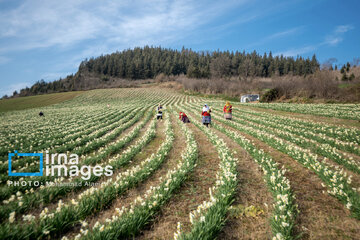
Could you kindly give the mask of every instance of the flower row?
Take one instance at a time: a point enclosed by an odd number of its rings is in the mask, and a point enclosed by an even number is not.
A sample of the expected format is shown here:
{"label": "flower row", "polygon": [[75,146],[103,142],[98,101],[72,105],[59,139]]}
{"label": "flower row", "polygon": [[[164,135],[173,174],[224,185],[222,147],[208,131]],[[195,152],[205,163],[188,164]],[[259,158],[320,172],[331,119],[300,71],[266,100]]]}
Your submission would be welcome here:
{"label": "flower row", "polygon": [[24,217],[31,222],[28,224],[12,223],[8,222],[0,227],[0,238],[15,239],[36,238],[46,238],[45,232],[52,236],[63,233],[70,229],[76,222],[105,208],[118,196],[122,194],[128,189],[149,177],[161,164],[167,155],[172,146],[173,140],[173,134],[170,121],[167,118],[165,122],[166,128],[166,138],[159,148],[156,154],[152,154],[151,156],[132,168],[124,172],[119,173],[116,177],[111,178],[104,182],[98,187],[92,187],[77,196],[76,200],[74,199],[65,204],[60,200],[55,211],[44,210],[38,217],[28,216]]}
{"label": "flower row", "polygon": [[[82,222],[82,227],[79,234],[75,236],[75,239],[116,239],[134,236],[144,225],[148,223],[153,216],[158,212],[161,207],[171,196],[174,191],[185,181],[188,174],[194,168],[197,157],[197,144],[191,131],[183,124],[178,121],[186,138],[186,149],[182,152],[181,160],[174,169],[170,169],[165,176],[159,178],[160,184],[156,186],[150,186],[143,196],[139,196],[127,207],[123,206],[121,209],[117,208],[115,214],[101,223],[98,220],[91,228],[86,222]],[[63,240],[68,239],[65,236]]]}
{"label": "flower row", "polygon": [[[66,179],[62,178],[56,178],[53,182],[49,182],[59,186],[53,187],[47,186],[49,187],[40,186],[39,191],[34,191],[34,187],[30,189],[31,191],[26,190],[25,194],[18,192],[10,197],[8,200],[4,200],[3,203],[8,205],[0,205],[0,220],[7,218],[8,214],[13,211],[17,213],[23,213],[33,208],[37,207],[40,203],[47,204],[57,197],[66,195],[69,193],[78,191],[86,186],[85,182],[95,182],[99,180],[100,176],[92,175],[89,180],[84,180],[78,177],[74,179],[70,177]],[[155,121],[152,121],[148,129],[142,137],[121,154],[118,154],[110,158],[106,162],[102,162],[102,166],[109,164],[115,170],[116,170],[128,163],[132,158],[137,153],[155,136]],[[111,150],[113,154],[120,150],[137,136],[146,123],[152,118],[153,114],[148,114],[146,118],[139,125],[126,135],[118,140],[115,145],[111,145]],[[91,163],[84,160],[81,164],[86,164]],[[107,158],[104,154],[102,161]],[[103,150],[106,151],[107,147]]]}

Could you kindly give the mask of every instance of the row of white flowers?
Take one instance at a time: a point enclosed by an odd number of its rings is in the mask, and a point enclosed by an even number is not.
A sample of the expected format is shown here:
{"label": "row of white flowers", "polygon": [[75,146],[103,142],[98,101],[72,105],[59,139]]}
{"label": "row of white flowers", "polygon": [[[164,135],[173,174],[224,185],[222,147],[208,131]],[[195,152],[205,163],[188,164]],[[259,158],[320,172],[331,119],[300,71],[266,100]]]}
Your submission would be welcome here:
{"label": "row of white flowers", "polygon": [[[0,206],[0,219],[5,218],[10,212],[15,211],[18,213],[23,213],[39,205],[41,203],[48,203],[51,199],[61,195],[66,195],[71,192],[77,191],[87,186],[85,182],[94,182],[101,178],[99,176],[92,176],[90,180],[83,180],[80,178],[73,179],[72,177],[66,178],[57,178],[53,181],[55,187],[48,187],[40,186],[38,193],[32,187],[30,190],[26,190],[25,194],[18,192],[14,194],[7,200],[2,201],[5,205]],[[155,121],[152,121],[144,135],[132,145],[127,148],[122,154],[117,154],[106,161],[102,161],[100,164],[104,167],[108,164],[112,166],[114,171],[128,163],[136,153],[140,151],[142,147],[146,145],[155,135],[156,129],[155,130],[156,125]],[[111,151],[117,150],[118,151],[137,136],[146,123],[152,118],[153,114],[148,113],[144,120],[130,132],[118,140],[116,145],[111,144]],[[107,154],[100,155],[104,160],[109,153],[107,150]],[[62,185],[59,183],[66,183]]]}
{"label": "row of white flowers", "polygon": [[[293,134],[293,132],[298,132],[301,130],[288,126],[280,125],[277,127],[269,121],[264,121],[252,120],[248,118],[244,117],[240,117],[240,119],[234,121],[238,122],[242,119],[245,119],[247,124],[252,127],[266,131],[270,133],[273,133],[282,138],[288,141],[296,144],[301,147],[310,149],[317,153],[334,161],[344,166],[350,170],[356,173],[360,173],[360,163],[356,161],[353,157],[346,153],[341,152],[336,148],[327,143],[321,143],[321,140],[316,141],[308,137],[308,138],[301,136]],[[259,124],[251,123],[255,122]]]}
{"label": "row of white flowers", "polygon": [[[112,135],[105,138],[99,140],[95,139],[88,142],[90,143],[83,147],[82,152],[87,152],[87,151],[91,152],[92,149],[96,149],[106,144],[118,136],[126,129],[130,127],[134,124],[144,115],[145,109],[138,113],[133,113],[133,118],[129,121],[119,125],[113,130]],[[31,188],[36,187],[36,186],[25,185],[25,186],[19,185],[21,186],[10,186],[6,185],[1,187],[1,198],[4,199],[4,197],[9,196],[14,193],[18,191],[25,192]],[[52,180],[56,179],[56,177],[43,176],[39,177],[28,177],[33,181],[37,181],[42,182],[46,181],[50,182]],[[4,175],[0,178],[7,181],[12,178],[11,177]],[[25,170],[29,171],[29,168],[23,168],[20,172],[24,172]],[[89,166],[90,161],[85,164]],[[44,173],[45,171],[45,164],[44,166]],[[82,157],[81,160],[85,160]],[[81,165],[83,163],[80,160]],[[68,155],[70,154],[68,151]],[[37,171],[39,170],[34,170]]]}
{"label": "row of white flowers", "polygon": [[360,130],[356,128],[343,125],[341,126],[331,125],[324,122],[316,122],[310,119],[304,119],[274,114],[267,112],[261,112],[253,110],[242,108],[235,108],[234,111],[240,113],[240,115],[244,114],[248,115],[249,114],[257,118],[266,119],[271,121],[277,124],[283,124],[281,125],[291,126],[295,128],[307,130],[313,132],[311,133],[316,133],[337,139],[347,142],[352,142],[360,144]]}
{"label": "row of white flowers", "polygon": [[322,133],[315,133],[312,129],[308,129],[301,126],[292,124],[288,122],[278,122],[275,117],[262,117],[264,118],[258,117],[254,118],[253,116],[245,113],[241,113],[236,119],[243,118],[249,121],[257,122],[269,126],[286,130],[297,135],[302,136],[306,138],[316,140],[316,142],[330,145],[331,147],[359,155],[360,155],[360,149],[359,144],[356,140],[350,141],[346,141],[339,139],[339,136],[333,137],[328,136]]}
{"label": "row of white flowers", "polygon": [[[346,119],[360,120],[360,106],[357,104],[301,104],[279,103],[252,103],[251,106],[256,107],[268,109],[279,110],[283,111],[292,112],[322,116],[330,117],[334,117]],[[249,104],[243,104],[246,105],[251,105]]]}
{"label": "row of white flowers", "polygon": [[[172,194],[183,182],[186,178],[189,172],[194,168],[197,157],[197,147],[196,142],[192,133],[183,123],[179,123],[186,138],[186,147],[181,156],[181,160],[174,169],[169,169],[165,176],[161,176],[159,179],[160,184],[156,186],[150,186],[143,196],[138,196],[128,207],[116,208],[115,214],[101,223],[98,220],[91,228],[86,222],[82,222],[82,228],[80,229],[80,233],[75,236],[75,239],[97,239],[112,238],[117,239],[123,237],[127,237],[134,236],[159,210],[164,203],[170,198]],[[69,238],[65,237],[62,239],[65,240]]]}
{"label": "row of white flowers", "polygon": [[[46,150],[50,152],[62,152],[72,150],[73,153],[77,152],[83,148],[85,149],[85,145],[98,137],[101,137],[107,134],[117,127],[119,123],[123,123],[129,119],[129,115],[131,112],[136,113],[135,108],[131,109],[133,110],[122,111],[119,115],[112,119],[103,121],[102,123],[92,127],[88,129],[84,132],[78,133],[80,134],[76,138],[70,137],[68,140],[64,139],[60,139],[53,137],[49,136],[54,144],[49,145],[47,148],[39,149],[38,148],[38,152],[45,152]],[[26,159],[20,160],[12,159],[13,169],[23,166],[24,167],[17,170],[21,172],[30,171],[32,169],[28,169],[29,165],[29,161]],[[1,171],[7,172],[7,168],[8,160],[6,159],[3,163],[0,168]],[[26,150],[30,152],[36,151],[32,147],[32,142],[27,142],[30,144],[30,148]],[[36,142],[41,141],[40,139]]]}
{"label": "row of white flowers", "polygon": [[[136,90],[132,89],[126,92],[118,90],[114,98],[99,95],[99,90],[96,94],[88,93],[83,95],[66,104],[55,105],[46,108],[46,117],[40,120],[34,116],[38,110],[26,110],[21,112],[21,114],[17,114],[11,112],[4,115],[5,121],[0,124],[5,127],[3,133],[0,137],[0,146],[3,146],[0,150],[4,150],[3,154],[7,154],[7,152],[16,149],[24,152],[33,151],[39,151],[50,148],[52,146],[86,135],[96,129],[97,126],[104,121],[110,121],[114,118],[118,117],[118,112],[127,109],[132,109],[137,106],[153,106],[160,101],[164,104],[168,104],[176,99],[182,100],[182,96],[171,93],[160,94],[156,91],[151,91],[138,89]],[[98,98],[96,102],[92,100]],[[145,95],[140,92],[146,92]],[[105,126],[110,124],[108,122]]]}
{"label": "row of white flowers", "polygon": [[[174,239],[213,239],[220,230],[225,220],[228,209],[229,208],[236,190],[237,182],[237,170],[236,166],[238,162],[238,159],[234,158],[230,150],[227,146],[223,139],[219,138],[211,129],[207,128],[193,118],[192,123],[198,127],[203,132],[216,148],[220,159],[219,165],[219,169],[216,174],[216,178],[215,185],[209,189],[209,200],[204,202],[197,207],[197,209],[190,212],[189,217],[192,226],[191,231],[186,233],[181,231],[181,225],[179,222],[177,231],[174,234]],[[191,117],[190,111],[188,110],[187,115]]]}
{"label": "row of white flowers", "polygon": [[[4,128],[0,137],[0,142],[1,150],[5,151],[0,153],[0,157],[5,154],[14,149],[24,152],[35,151],[40,151],[85,135],[91,132],[104,121],[109,121],[114,118],[118,117],[118,112],[137,106],[149,106],[157,103],[168,104],[173,104],[177,102],[184,101],[184,99],[198,99],[192,97],[179,95],[169,92],[160,95],[157,91],[150,92],[145,89],[146,94],[142,94],[143,90],[137,89],[138,90],[131,89],[128,94],[121,91],[120,95],[116,95],[111,99],[97,95],[100,99],[94,103],[88,100],[96,94],[87,93],[73,101],[70,108],[67,104],[54,105],[46,108],[46,118],[39,120],[35,117],[38,110],[27,110],[23,111],[19,114],[6,113],[4,116],[5,121],[0,124]],[[125,97],[127,101],[118,101]],[[111,108],[107,107],[108,103]]]}
{"label": "row of white flowers", "polygon": [[68,109],[64,109],[50,112],[48,116],[40,121],[32,116],[32,121],[28,120],[27,123],[25,119],[30,115],[35,115],[32,111],[26,111],[16,118],[8,115],[8,121],[12,123],[9,125],[2,123],[4,130],[0,140],[1,152],[1,156],[9,151],[5,148],[12,147],[17,147],[18,150],[22,150],[29,151],[24,147],[29,146],[29,142],[32,142],[31,146],[33,150],[38,150],[38,146],[41,145],[52,144],[49,142],[55,142],[59,138],[68,138],[97,125],[106,120],[116,117],[118,112],[117,109],[110,109],[107,113],[103,113],[98,107],[94,107],[87,109],[79,107],[76,112],[73,112]]}
{"label": "row of white flowers", "polygon": [[[273,216],[271,220],[271,224],[273,233],[273,239],[293,239],[293,235],[292,233],[295,222],[295,218],[298,212],[297,205],[295,203],[295,197],[292,193],[289,180],[285,176],[286,170],[283,166],[280,168],[278,163],[273,160],[270,155],[266,154],[263,149],[259,149],[248,139],[241,135],[237,132],[214,123],[212,124],[217,130],[221,131],[240,145],[245,150],[249,153],[262,170],[264,174],[265,181],[269,187],[274,197],[274,207]],[[223,123],[227,121],[219,120]]]}
{"label": "row of white flowers", "polygon": [[[135,107],[133,107],[126,109],[124,105],[124,108],[120,110],[111,110],[111,114],[104,113],[104,116],[93,123],[85,123],[81,122],[69,125],[73,128],[68,128],[56,130],[56,129],[48,133],[46,132],[42,134],[44,135],[38,136],[38,134],[31,133],[32,138],[26,137],[28,136],[23,136],[28,131],[19,131],[15,136],[19,136],[19,140],[12,141],[10,140],[8,141],[9,145],[5,147],[9,153],[14,149],[25,152],[35,152],[33,151],[41,152],[50,149],[62,147],[64,148],[68,144],[76,142],[81,142],[81,139],[85,137],[89,137],[96,134],[92,132],[115,123],[120,120],[128,114],[130,110],[134,110]],[[76,131],[71,130],[77,127],[79,123],[86,128],[81,128]],[[56,126],[56,121],[51,125],[52,126]],[[65,118],[63,122],[66,122]]]}
{"label": "row of white flowers", "polygon": [[[34,218],[29,216],[25,219],[31,219],[31,224],[9,223],[3,224],[0,228],[0,237],[8,239],[24,239],[30,236],[32,238],[38,238],[42,236],[44,231],[48,232],[51,235],[64,232],[70,228],[75,223],[94,213],[103,209],[107,206],[118,196],[124,193],[127,189],[132,187],[149,177],[162,163],[172,146],[174,137],[168,117],[165,121],[166,128],[165,130],[166,138],[159,148],[156,154],[152,154],[151,156],[140,163],[124,172],[119,173],[116,177],[111,178],[106,181],[102,182],[101,186],[97,187],[91,187],[77,196],[77,199],[73,199],[66,203],[60,200],[55,211],[50,211],[45,208],[39,216]],[[11,231],[12,229],[16,229],[16,231]],[[2,231],[6,229],[10,231]]]}
{"label": "row of white flowers", "polygon": [[246,126],[246,124],[241,124],[233,121],[229,121],[225,123],[243,132],[245,132],[259,139],[274,148],[289,155],[304,166],[315,172],[327,187],[328,189],[328,193],[338,198],[346,207],[352,211],[354,217],[360,219],[360,199],[359,190],[351,187],[351,175],[350,177],[342,170],[338,170],[325,161],[319,161],[319,155],[310,152],[310,150],[302,148],[275,136],[275,135],[265,132],[261,130]]}
{"label": "row of white flowers", "polygon": [[[276,135],[303,148],[311,149],[313,151],[338,163],[339,164],[343,165],[350,170],[356,173],[360,173],[360,163],[356,161],[353,157],[346,153],[340,151],[336,148],[327,143],[322,143],[325,139],[315,141],[309,137],[304,137],[298,132],[306,132],[303,130],[297,129],[291,126],[287,126],[282,124],[276,124],[271,121],[273,120],[263,120],[249,116],[243,113],[242,115],[233,114],[234,118],[233,121],[241,124],[245,124],[253,128],[265,131]],[[215,111],[218,112],[220,115],[220,111]]]}

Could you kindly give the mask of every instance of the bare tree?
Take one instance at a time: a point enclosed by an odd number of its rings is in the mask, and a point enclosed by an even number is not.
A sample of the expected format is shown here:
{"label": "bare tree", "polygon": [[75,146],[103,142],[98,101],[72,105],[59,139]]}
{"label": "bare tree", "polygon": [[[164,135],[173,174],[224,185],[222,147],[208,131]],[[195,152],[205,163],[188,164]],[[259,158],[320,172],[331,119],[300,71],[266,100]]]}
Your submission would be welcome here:
{"label": "bare tree", "polygon": [[353,61],[352,66],[358,66],[360,62],[360,58],[358,56],[357,58],[353,58]]}
{"label": "bare tree", "polygon": [[222,55],[212,60],[210,64],[210,68],[211,76],[215,78],[219,78],[229,76],[231,72],[231,61],[229,57],[227,56]]}
{"label": "bare tree", "polygon": [[337,62],[338,60],[335,58],[330,58],[328,59],[321,64],[321,69],[323,69],[327,70],[331,68],[333,64]]}
{"label": "bare tree", "polygon": [[253,61],[250,60],[252,59],[247,58],[240,64],[239,69],[239,75],[243,76],[245,79],[246,81],[248,77],[253,76],[254,76],[255,72],[255,66]]}

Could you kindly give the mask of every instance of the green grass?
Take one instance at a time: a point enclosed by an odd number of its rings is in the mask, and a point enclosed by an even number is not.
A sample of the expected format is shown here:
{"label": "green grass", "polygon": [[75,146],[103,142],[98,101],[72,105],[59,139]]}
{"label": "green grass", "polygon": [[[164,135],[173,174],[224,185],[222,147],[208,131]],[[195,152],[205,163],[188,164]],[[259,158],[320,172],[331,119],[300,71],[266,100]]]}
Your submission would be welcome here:
{"label": "green grass", "polygon": [[346,88],[354,84],[348,83],[342,83],[338,85],[338,88],[342,88],[340,89],[345,88]]}
{"label": "green grass", "polygon": [[48,94],[32,96],[25,97],[21,97],[9,99],[4,99],[0,100],[0,112],[3,112],[15,110],[21,110],[31,108],[41,107],[50,105],[62,102],[68,100],[72,99],[77,96],[85,92],[81,91],[75,91],[73,92],[68,92]]}

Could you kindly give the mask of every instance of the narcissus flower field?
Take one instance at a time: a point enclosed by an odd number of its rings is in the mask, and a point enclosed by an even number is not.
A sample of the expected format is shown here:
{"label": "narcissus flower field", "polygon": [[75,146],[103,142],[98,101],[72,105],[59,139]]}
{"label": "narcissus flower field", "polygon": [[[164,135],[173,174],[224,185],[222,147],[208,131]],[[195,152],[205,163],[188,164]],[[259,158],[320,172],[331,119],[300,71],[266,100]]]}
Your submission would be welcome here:
{"label": "narcissus flower field", "polygon": [[[6,112],[1,115],[0,153],[1,157],[0,170],[0,239],[222,239],[360,239],[360,106],[355,104],[242,104],[233,102],[232,120],[223,119],[223,110],[225,101],[181,94],[172,89],[150,88],[93,90],[85,92],[73,99],[48,107]],[[9,153],[75,154],[80,156],[76,166],[95,170],[110,166],[113,174],[107,175],[88,174],[86,179],[80,177],[61,174],[36,176],[9,176]],[[11,158],[11,171],[15,173],[39,172],[40,162],[32,157],[18,157]],[[201,111],[204,104],[210,105],[212,122],[209,128],[201,123]],[[191,123],[179,121],[179,112],[185,112]],[[163,119],[156,119],[156,107],[162,105]],[[46,117],[39,117],[38,112],[43,111]]]}

